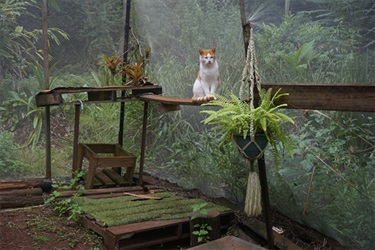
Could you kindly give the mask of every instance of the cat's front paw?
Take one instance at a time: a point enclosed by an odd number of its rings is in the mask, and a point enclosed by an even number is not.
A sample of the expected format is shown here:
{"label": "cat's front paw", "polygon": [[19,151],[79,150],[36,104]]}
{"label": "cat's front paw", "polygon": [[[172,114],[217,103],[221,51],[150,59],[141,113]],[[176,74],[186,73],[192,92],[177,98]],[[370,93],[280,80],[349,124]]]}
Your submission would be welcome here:
{"label": "cat's front paw", "polygon": [[206,101],[216,100],[216,97],[213,95],[208,95],[204,97],[208,100]]}
{"label": "cat's front paw", "polygon": [[215,100],[216,98],[214,96],[210,95],[202,97],[192,97],[192,102],[195,103],[203,103],[208,102],[212,100]]}

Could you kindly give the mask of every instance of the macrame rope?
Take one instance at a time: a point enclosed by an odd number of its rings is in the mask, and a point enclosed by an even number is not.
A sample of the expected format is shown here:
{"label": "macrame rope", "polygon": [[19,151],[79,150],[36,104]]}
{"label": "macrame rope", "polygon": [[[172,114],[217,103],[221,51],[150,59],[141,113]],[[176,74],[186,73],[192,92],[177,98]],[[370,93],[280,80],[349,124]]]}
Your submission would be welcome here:
{"label": "macrame rope", "polygon": [[[258,71],[256,56],[255,49],[255,44],[253,38],[253,30],[251,27],[250,32],[250,37],[248,46],[247,50],[247,54],[245,66],[242,73],[242,81],[240,89],[240,100],[249,100],[249,106],[252,111],[254,108],[254,84],[257,88],[261,99],[262,98],[261,93],[261,88],[260,77]],[[247,145],[242,148],[238,147],[241,153],[245,158],[249,159],[244,152],[248,147],[254,144],[260,152],[259,156],[263,155],[264,151],[256,142],[255,140],[254,127],[254,123],[253,114],[251,114],[250,128],[250,141]]]}

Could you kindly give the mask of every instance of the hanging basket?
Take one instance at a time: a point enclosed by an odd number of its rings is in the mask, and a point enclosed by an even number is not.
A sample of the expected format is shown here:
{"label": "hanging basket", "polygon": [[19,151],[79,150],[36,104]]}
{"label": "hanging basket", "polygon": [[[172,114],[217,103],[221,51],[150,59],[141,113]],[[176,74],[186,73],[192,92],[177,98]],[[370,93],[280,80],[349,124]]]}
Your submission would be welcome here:
{"label": "hanging basket", "polygon": [[247,159],[252,160],[258,159],[262,157],[265,149],[268,143],[268,140],[265,134],[256,134],[254,138],[254,141],[252,141],[250,135],[249,135],[244,138],[244,136],[242,135],[234,135],[233,137],[234,141],[236,144],[241,155]]}

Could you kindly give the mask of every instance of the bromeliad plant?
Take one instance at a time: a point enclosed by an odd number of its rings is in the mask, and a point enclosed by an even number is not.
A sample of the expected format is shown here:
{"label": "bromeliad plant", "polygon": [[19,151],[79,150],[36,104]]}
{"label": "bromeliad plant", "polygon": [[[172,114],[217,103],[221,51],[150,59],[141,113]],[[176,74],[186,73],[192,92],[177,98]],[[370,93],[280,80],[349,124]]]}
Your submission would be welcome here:
{"label": "bromeliad plant", "polygon": [[150,48],[144,49],[144,54],[141,50],[139,45],[139,49],[134,52],[133,57],[133,62],[123,63],[121,54],[119,57],[115,52],[111,56],[103,55],[103,61],[97,64],[105,69],[106,82],[106,86],[110,86],[110,83],[115,84],[119,78],[119,76],[126,76],[127,80],[122,84],[133,86],[143,86],[151,83],[148,81],[148,77],[145,69],[151,50]]}

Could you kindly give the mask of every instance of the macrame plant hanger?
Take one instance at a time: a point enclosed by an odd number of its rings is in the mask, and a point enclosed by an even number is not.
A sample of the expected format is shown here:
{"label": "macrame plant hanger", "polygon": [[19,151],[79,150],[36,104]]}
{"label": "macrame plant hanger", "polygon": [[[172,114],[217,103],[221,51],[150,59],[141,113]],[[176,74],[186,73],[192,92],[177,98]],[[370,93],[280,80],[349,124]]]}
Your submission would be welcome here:
{"label": "macrame plant hanger", "polygon": [[[238,148],[242,156],[249,160],[250,164],[250,171],[248,179],[244,212],[250,217],[254,217],[258,216],[262,213],[261,194],[261,187],[258,174],[254,170],[254,164],[255,160],[260,158],[263,156],[265,148],[259,146],[255,139],[254,122],[254,115],[251,111],[251,119],[249,131],[250,131],[250,141],[244,146],[237,145]],[[258,72],[255,50],[255,45],[253,39],[253,30],[251,27],[250,32],[250,36],[245,65],[242,75],[242,81],[239,95],[242,101],[248,101],[250,110],[254,110],[254,86],[256,86],[261,99],[261,87],[260,78]],[[249,147],[255,147],[260,151],[256,156],[250,156],[244,152]]]}
{"label": "macrame plant hanger", "polygon": [[[242,73],[242,79],[240,91],[239,95],[241,100],[250,102],[249,103],[250,110],[254,110],[254,85],[256,85],[259,95],[260,99],[262,98],[261,93],[261,84],[259,75],[258,70],[256,57],[255,50],[255,45],[253,39],[253,30],[251,27],[250,32],[250,37],[248,46],[245,66]],[[251,113],[251,118],[249,132],[250,130],[250,141],[244,146],[238,146],[239,150],[244,157],[252,162],[255,160],[260,158],[263,154],[265,149],[259,146],[255,139],[255,137],[253,113]],[[245,150],[251,146],[255,147],[254,146],[258,149],[260,153],[253,157],[245,154]]]}

